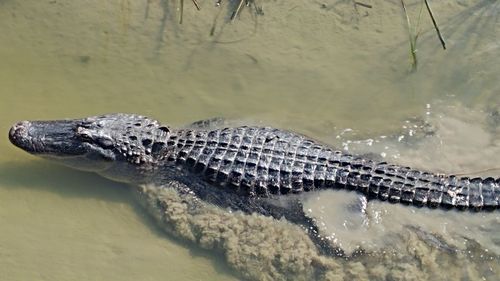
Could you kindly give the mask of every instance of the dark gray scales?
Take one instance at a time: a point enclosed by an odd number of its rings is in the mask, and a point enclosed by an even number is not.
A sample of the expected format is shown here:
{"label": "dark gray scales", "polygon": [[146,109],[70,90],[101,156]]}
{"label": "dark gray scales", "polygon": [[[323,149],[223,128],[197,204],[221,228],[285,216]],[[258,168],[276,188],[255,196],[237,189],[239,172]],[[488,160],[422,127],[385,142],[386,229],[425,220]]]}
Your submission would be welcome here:
{"label": "dark gray scales", "polygon": [[34,121],[22,121],[14,125],[9,132],[9,138],[13,144],[30,153],[42,156],[57,156],[57,160],[71,167],[95,172],[110,178],[127,182],[162,184],[172,179],[183,182],[202,198],[212,198],[217,202],[225,202],[227,206],[236,205],[236,209],[266,213],[265,208],[258,204],[286,195],[300,194],[318,189],[345,189],[354,190],[372,198],[398,203],[420,206],[480,210],[498,209],[500,193],[500,179],[449,176],[426,172],[350,155],[298,134],[283,130],[265,127],[236,127],[212,129],[207,128],[223,125],[225,120],[218,119],[196,122],[187,128],[174,130],[155,120],[139,115],[118,113],[71,120]]}
{"label": "dark gray scales", "polygon": [[197,129],[183,129],[171,132],[166,146],[161,149],[159,162],[165,161],[173,163],[182,169],[186,169],[207,181],[228,191],[250,197],[263,198],[306,192],[317,189],[334,188],[355,190],[373,198],[392,202],[422,206],[479,210],[492,210],[498,208],[500,193],[500,179],[486,178],[487,179],[448,176],[424,172],[405,167],[359,158],[330,148],[299,134],[267,127],[244,127],[209,130]]}

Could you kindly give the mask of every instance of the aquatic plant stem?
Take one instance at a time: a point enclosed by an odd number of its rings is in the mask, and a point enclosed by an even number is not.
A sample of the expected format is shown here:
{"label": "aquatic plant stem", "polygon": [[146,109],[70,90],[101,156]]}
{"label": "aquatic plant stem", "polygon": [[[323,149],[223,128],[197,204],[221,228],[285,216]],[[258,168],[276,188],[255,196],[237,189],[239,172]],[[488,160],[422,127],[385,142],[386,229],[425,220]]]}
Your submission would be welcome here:
{"label": "aquatic plant stem", "polygon": [[411,22],[409,16],[407,12],[406,6],[404,2],[404,0],[401,0],[401,2],[406,19],[407,23],[408,32],[410,48],[410,54],[412,62],[411,61],[412,71],[414,71],[417,69],[417,65],[418,61],[417,60],[416,49],[416,45],[418,34],[414,36],[412,34],[411,25],[412,27]]}
{"label": "aquatic plant stem", "polygon": [[443,37],[442,36],[438,26],[435,19],[433,15],[433,13],[428,2],[428,0],[424,0],[425,4],[430,16],[432,21],[438,37],[444,50],[446,50],[446,44]]}
{"label": "aquatic plant stem", "polygon": [[183,14],[184,0],[180,0],[179,3],[180,1],[180,13],[179,24],[182,24],[183,20]]}

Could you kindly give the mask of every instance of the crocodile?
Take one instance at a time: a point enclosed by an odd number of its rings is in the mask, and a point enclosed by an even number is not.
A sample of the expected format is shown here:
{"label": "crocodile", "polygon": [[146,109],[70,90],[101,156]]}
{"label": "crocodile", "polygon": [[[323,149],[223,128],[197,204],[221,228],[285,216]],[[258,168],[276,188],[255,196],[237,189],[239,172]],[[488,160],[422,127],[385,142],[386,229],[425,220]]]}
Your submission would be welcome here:
{"label": "crocodile", "polygon": [[159,185],[175,181],[183,184],[179,191],[192,194],[201,199],[219,206],[250,213],[254,212],[279,218],[284,216],[293,222],[303,221],[303,212],[290,209],[282,198],[295,198],[299,195],[325,189],[342,189],[355,191],[367,198],[421,207],[479,211],[490,211],[500,209],[500,178],[472,178],[421,171],[404,166],[389,164],[349,154],[297,133],[269,127],[243,126],[213,128],[205,124],[175,129],[142,115],[117,113],[78,119],[43,121],[23,121],[11,126],[8,139],[16,146],[32,154],[57,161],[67,166],[81,170],[95,172],[107,178],[123,182],[139,184],[153,183]]}

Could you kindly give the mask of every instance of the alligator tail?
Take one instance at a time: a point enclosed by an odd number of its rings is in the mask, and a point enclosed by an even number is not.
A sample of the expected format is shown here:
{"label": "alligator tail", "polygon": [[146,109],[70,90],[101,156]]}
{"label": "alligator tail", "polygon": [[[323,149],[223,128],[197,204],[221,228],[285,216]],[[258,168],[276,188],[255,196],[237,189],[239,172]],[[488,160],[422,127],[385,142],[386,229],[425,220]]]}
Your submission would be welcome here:
{"label": "alligator tail", "polygon": [[413,170],[408,167],[402,167],[380,163],[370,170],[341,168],[335,172],[335,178],[330,180],[326,179],[325,183],[327,187],[352,189],[364,193],[370,199],[377,199],[394,203],[410,204],[435,208],[441,207],[447,209],[455,208],[460,210],[489,211],[500,208],[500,178],[496,179],[491,177],[485,178],[476,178],[449,176],[424,172]]}

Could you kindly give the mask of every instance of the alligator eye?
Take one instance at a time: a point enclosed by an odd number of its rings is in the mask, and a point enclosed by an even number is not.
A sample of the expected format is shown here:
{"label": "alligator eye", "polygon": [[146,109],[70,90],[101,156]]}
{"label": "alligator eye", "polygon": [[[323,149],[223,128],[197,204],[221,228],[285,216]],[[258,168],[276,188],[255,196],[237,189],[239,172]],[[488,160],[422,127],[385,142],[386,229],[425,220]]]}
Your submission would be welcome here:
{"label": "alligator eye", "polygon": [[108,137],[99,137],[97,140],[101,147],[106,148],[110,148],[114,146],[114,143],[112,139]]}
{"label": "alligator eye", "polygon": [[89,131],[82,127],[78,127],[76,133],[76,135],[80,137],[84,141],[91,141],[93,140],[92,136],[89,132]]}
{"label": "alligator eye", "polygon": [[88,141],[92,140],[92,138],[90,134],[84,133],[79,135],[81,136],[80,137],[85,140]]}

